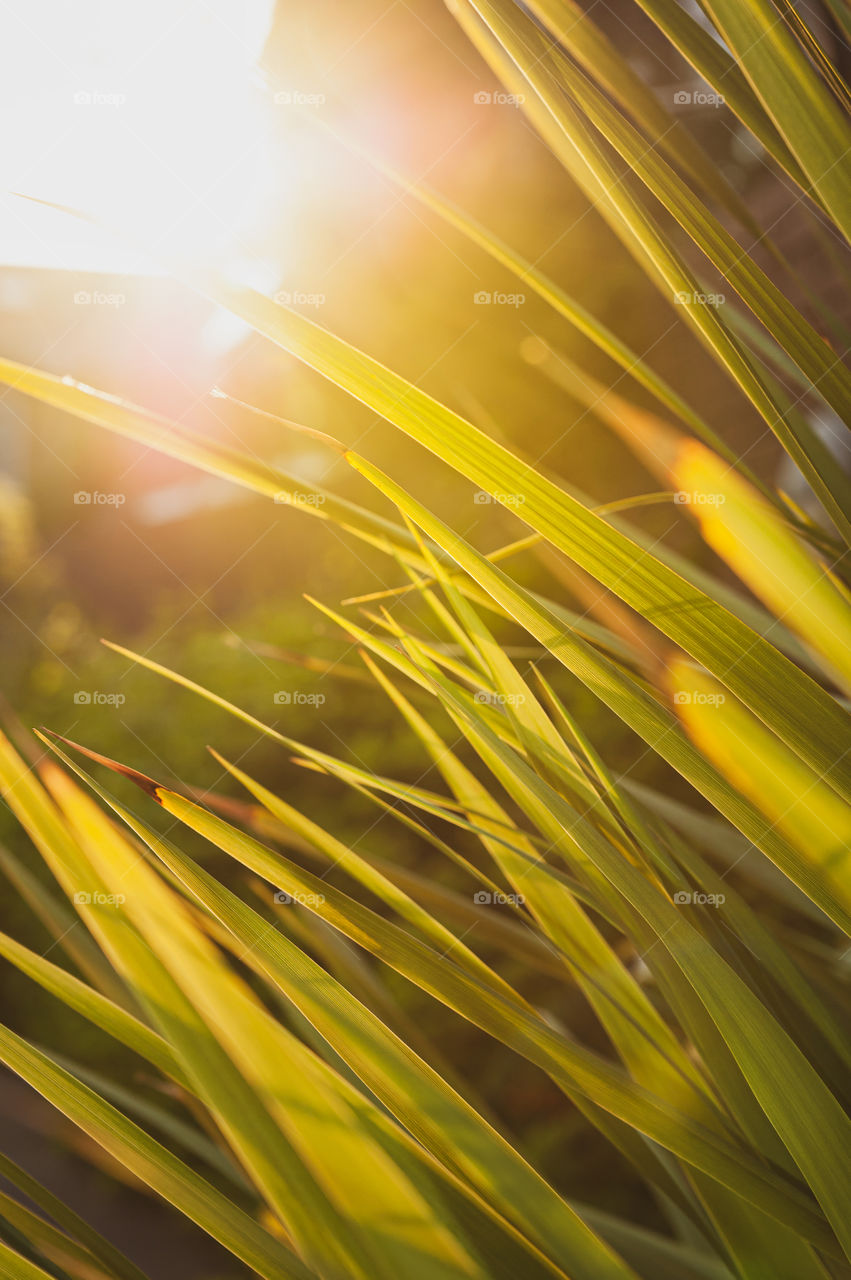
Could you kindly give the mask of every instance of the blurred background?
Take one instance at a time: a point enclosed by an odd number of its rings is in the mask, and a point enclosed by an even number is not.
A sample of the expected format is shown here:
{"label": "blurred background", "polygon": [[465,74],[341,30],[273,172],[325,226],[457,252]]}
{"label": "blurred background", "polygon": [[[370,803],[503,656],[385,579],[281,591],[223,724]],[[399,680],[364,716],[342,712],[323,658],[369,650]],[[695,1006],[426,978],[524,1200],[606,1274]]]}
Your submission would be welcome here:
{"label": "blurred background", "polygon": [[[663,374],[757,469],[773,473],[776,449],[731,383],[722,382],[673,307],[652,288],[466,42],[451,13],[435,0],[202,3],[76,3],[17,0],[4,8],[0,92],[8,124],[2,144],[10,189],[0,204],[0,353],[97,387],[370,506],[375,497],[329,449],[237,404],[227,396],[336,436],[398,475],[405,468],[428,503],[485,551],[519,537],[523,528],[503,507],[475,502],[470,486],[285,354],[159,271],[163,256],[215,261],[235,277],[290,304],[387,364],[601,503],[653,491],[659,486],[610,435],[526,358],[540,337],[609,384],[621,375],[522,286],[368,164],[363,149],[437,188],[544,269]],[[254,733],[100,646],[103,635],[190,675],[295,738],[402,778],[433,784],[415,744],[358,676],[359,660],[340,633],[303,599],[305,592],[331,604],[401,584],[396,565],[307,512],[275,505],[5,389],[0,396],[0,692],[21,725],[45,724],[163,780],[229,791],[204,745],[213,744],[348,839],[430,870],[431,855],[350,794],[298,768]],[[654,1224],[656,1208],[587,1131],[576,1142],[571,1108],[537,1076],[406,987],[400,995],[452,1062],[476,1061],[478,1086],[555,1182],[574,1196]],[[4,1079],[0,1099],[5,1148],[107,1232],[117,1220],[128,1252],[162,1279],[241,1275],[237,1265],[135,1187],[117,1192],[69,1150],[67,1128],[16,1082]],[[683,105],[689,125],[797,268],[782,284],[809,315],[812,288],[848,317],[823,244],[810,240],[792,194],[744,142],[724,106]],[[592,15],[667,106],[696,80],[631,2],[612,0]],[[118,1068],[118,1052],[3,969],[3,1002],[12,1025],[53,1049]],[[610,764],[662,786],[676,786],[563,672],[557,678]],[[543,566],[526,552],[516,571],[573,609],[598,609],[566,566]],[[673,505],[638,509],[632,519],[653,536],[694,550],[692,533]],[[0,927],[36,947],[48,936],[12,884],[0,901]],[[124,230],[115,236],[23,197],[71,205]],[[33,869],[36,863],[4,810],[0,823],[3,844]],[[565,1023],[596,1034],[570,991],[559,994]],[[298,663],[304,653],[332,665],[330,675]],[[840,68],[848,50],[832,43]]]}

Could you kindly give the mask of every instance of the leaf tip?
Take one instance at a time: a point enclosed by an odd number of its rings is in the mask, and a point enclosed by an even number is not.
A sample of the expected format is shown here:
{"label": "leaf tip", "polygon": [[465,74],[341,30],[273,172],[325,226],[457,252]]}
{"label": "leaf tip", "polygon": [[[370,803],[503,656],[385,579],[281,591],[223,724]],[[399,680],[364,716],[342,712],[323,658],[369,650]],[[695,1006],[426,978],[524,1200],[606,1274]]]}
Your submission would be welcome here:
{"label": "leaf tip", "polygon": [[158,803],[162,805],[161,791],[166,790],[153,779],[139,771],[83,746],[42,725],[40,736],[43,740],[45,734],[95,762],[127,778],[135,784]]}

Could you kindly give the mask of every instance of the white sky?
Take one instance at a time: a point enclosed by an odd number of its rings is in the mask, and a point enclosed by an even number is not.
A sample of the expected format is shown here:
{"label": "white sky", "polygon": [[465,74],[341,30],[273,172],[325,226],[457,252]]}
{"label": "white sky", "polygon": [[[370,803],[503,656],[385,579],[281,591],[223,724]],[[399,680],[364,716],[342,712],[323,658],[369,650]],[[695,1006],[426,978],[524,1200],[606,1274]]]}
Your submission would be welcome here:
{"label": "white sky", "polygon": [[[6,0],[0,8],[0,159],[7,189],[76,207],[124,228],[142,243],[162,243],[171,253],[202,254],[231,244],[235,250],[268,181],[266,151],[268,99],[252,74],[271,26],[275,0]],[[0,262],[46,267],[127,270],[134,261],[125,248],[110,247],[102,233],[4,192],[0,204]]]}

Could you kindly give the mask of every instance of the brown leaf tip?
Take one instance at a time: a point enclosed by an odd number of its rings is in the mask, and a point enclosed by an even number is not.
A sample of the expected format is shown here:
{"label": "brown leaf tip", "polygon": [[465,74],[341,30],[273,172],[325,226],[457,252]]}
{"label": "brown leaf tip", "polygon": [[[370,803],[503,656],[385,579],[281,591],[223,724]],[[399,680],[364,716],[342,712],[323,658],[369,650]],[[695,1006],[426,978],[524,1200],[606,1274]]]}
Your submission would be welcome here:
{"label": "brown leaf tip", "polygon": [[100,764],[118,774],[128,778],[159,803],[163,803],[160,796],[161,784],[141,772],[83,746],[43,726],[42,731],[96,763]]}

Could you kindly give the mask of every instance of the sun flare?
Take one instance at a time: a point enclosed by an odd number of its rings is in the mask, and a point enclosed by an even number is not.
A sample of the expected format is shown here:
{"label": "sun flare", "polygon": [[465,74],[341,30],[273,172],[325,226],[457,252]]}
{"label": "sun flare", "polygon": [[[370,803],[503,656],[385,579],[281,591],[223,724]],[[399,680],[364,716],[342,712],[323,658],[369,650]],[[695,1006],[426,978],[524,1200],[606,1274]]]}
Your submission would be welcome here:
{"label": "sun flare", "polygon": [[[269,98],[255,70],[272,21],[274,0],[241,0],[240,4],[152,1],[144,5],[84,0],[69,7],[60,0],[29,0],[10,6],[15,38],[6,40],[0,63],[4,115],[15,122],[3,141],[5,179],[11,191],[76,208],[120,230],[121,236],[174,259],[237,251],[261,207],[270,168],[267,155]],[[94,238],[52,210],[27,208],[7,194],[1,219],[4,260],[69,269],[95,265],[106,251]]]}

